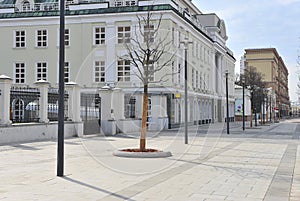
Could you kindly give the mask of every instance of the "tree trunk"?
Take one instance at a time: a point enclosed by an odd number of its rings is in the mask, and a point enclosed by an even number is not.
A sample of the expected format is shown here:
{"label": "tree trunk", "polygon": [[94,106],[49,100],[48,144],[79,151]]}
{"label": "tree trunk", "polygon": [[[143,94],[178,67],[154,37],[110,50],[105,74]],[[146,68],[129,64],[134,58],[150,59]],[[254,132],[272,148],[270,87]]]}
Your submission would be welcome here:
{"label": "tree trunk", "polygon": [[148,107],[148,86],[146,83],[144,86],[143,103],[142,120],[142,125],[140,135],[140,150],[142,151],[146,149],[146,135],[147,123]]}

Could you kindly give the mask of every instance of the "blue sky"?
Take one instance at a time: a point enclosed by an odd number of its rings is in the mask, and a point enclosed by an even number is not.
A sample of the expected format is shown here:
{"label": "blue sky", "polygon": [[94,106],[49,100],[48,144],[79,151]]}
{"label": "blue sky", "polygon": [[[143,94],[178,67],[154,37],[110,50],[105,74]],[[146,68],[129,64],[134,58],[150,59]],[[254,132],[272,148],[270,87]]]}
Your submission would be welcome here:
{"label": "blue sky", "polygon": [[271,47],[276,48],[283,59],[289,71],[289,91],[291,101],[297,101],[297,95],[296,93],[297,89],[298,76],[300,68],[297,64],[298,53],[300,56],[300,0],[250,0],[246,1],[236,0],[192,0],[203,13],[216,13],[221,19],[225,20],[227,34],[229,38],[227,42],[228,47],[233,51],[236,59],[236,72],[239,72],[239,64],[240,58],[244,53],[244,49],[251,48],[267,48]]}

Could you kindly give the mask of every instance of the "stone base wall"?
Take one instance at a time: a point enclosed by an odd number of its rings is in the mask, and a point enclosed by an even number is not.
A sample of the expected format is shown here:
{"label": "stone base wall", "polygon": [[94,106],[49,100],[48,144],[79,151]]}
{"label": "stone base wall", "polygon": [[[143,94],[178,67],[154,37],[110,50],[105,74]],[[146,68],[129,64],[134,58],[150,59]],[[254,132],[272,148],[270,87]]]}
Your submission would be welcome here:
{"label": "stone base wall", "polygon": [[[36,141],[48,140],[52,140],[57,139],[58,127],[57,122],[49,123],[30,123],[14,124],[7,126],[0,127],[0,144],[5,144],[20,143]],[[67,138],[81,136],[83,135],[83,122],[65,122],[64,127],[64,137]]]}

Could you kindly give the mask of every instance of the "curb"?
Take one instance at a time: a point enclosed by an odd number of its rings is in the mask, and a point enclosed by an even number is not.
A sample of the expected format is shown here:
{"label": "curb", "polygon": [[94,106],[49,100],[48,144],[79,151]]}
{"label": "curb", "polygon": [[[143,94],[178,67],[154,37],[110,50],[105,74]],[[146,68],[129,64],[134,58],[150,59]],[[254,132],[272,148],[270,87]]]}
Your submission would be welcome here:
{"label": "curb", "polygon": [[156,152],[127,152],[119,150],[117,150],[113,152],[113,155],[119,157],[136,158],[164,158],[172,156],[171,152],[166,152],[162,151]]}

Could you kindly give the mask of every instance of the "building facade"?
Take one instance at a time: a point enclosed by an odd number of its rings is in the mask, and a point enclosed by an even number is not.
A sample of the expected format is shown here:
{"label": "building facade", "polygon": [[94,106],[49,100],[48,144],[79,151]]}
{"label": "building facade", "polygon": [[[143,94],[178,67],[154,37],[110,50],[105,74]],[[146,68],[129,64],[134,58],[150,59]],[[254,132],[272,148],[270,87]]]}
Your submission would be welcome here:
{"label": "building facade", "polygon": [[278,117],[289,116],[290,106],[289,94],[288,83],[288,70],[284,63],[282,57],[280,56],[275,48],[263,48],[261,49],[246,49],[244,57],[245,57],[245,64],[246,68],[251,66],[256,68],[258,72],[260,72],[263,76],[263,80],[266,84],[265,88],[271,88],[275,93],[276,98],[276,102],[274,108],[276,113],[278,110]]}
{"label": "building facade", "polygon": [[[138,24],[137,15],[146,15],[149,9],[152,13],[154,18],[158,19],[163,13],[159,33],[174,44],[169,54],[176,54],[171,65],[156,73],[152,78],[157,81],[164,77],[168,78],[163,81],[150,85],[149,92],[149,106],[148,117],[149,125],[153,125],[153,129],[158,129],[180,125],[184,120],[184,80],[185,52],[181,42],[187,38],[193,43],[188,46],[187,64],[188,72],[188,122],[195,123],[224,122],[226,113],[225,94],[225,72],[229,73],[229,87],[230,117],[234,117],[234,73],[235,59],[232,52],[226,45],[227,37],[225,23],[215,14],[204,14],[189,0],[126,0],[80,1],[66,1],[65,50],[65,82],[74,81],[82,87],[82,93],[98,94],[102,87],[121,88],[124,93],[123,113],[119,118],[124,119],[140,119],[142,114],[142,84],[135,74],[135,69],[130,63],[122,58],[126,51],[124,44],[128,42],[128,38],[136,37],[134,31]],[[59,21],[58,2],[26,0],[5,0],[0,2],[0,29],[1,35],[0,42],[1,46],[0,53],[0,73],[12,77],[15,85],[31,85],[39,80],[46,80],[53,86],[58,86]],[[161,119],[163,119],[163,126],[158,126]]]}

